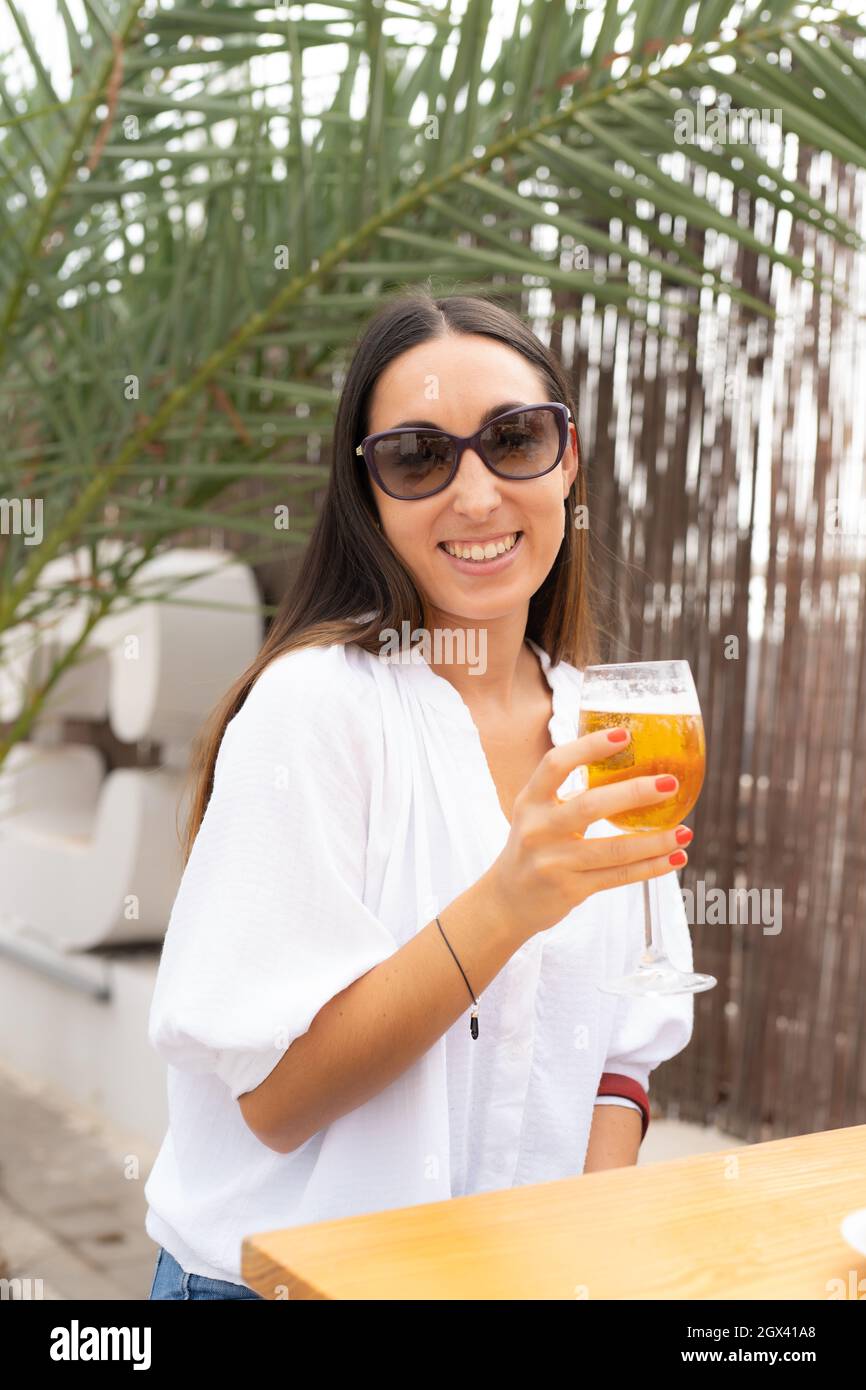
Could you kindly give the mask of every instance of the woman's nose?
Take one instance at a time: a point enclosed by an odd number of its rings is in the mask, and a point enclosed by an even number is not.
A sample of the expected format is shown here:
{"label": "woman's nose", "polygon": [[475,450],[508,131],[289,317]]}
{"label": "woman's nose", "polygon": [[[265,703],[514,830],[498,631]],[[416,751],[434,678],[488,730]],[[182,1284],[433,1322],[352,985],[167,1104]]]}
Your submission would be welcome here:
{"label": "woman's nose", "polygon": [[455,478],[452,482],[453,496],[453,505],[459,509],[464,508],[490,507],[500,500],[499,481],[476,451],[467,448],[463,453]]}

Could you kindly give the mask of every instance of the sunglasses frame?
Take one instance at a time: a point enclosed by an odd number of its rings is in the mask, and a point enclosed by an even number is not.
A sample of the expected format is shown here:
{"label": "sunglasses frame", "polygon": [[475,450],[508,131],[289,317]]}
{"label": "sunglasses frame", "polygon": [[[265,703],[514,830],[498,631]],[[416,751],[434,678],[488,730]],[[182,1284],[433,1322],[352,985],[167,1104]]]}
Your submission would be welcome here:
{"label": "sunglasses frame", "polygon": [[[565,452],[568,441],[568,423],[574,420],[566,403],[546,401],[514,408],[488,420],[479,430],[468,436],[458,436],[448,431],[430,426],[407,426],[379,432],[365,437],[355,450],[356,455],[363,456],[370,475],[383,492],[396,500],[424,500],[440,492],[450,485],[456,475],[464,450],[470,447],[479,455],[486,467],[498,477],[510,482],[530,481],[545,475],[558,466]],[[404,498],[391,491],[385,484],[374,461],[373,448],[380,438],[418,432],[422,428],[428,432],[444,436],[456,447],[454,461],[447,479],[431,491]],[[481,445],[481,437],[491,426],[512,416],[543,408],[555,411],[559,422],[560,443],[554,462],[538,473],[519,478],[499,472],[486,458]]]}

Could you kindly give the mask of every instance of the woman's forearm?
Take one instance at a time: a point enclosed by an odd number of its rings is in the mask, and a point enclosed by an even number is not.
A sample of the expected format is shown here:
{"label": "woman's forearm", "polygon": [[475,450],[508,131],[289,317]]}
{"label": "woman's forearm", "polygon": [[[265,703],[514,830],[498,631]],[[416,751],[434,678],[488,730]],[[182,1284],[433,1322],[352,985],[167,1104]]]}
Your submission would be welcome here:
{"label": "woman's forearm", "polygon": [[[245,1122],[261,1141],[278,1152],[289,1153],[336,1119],[365,1103],[397,1078],[437,1041],[473,1005],[464,980],[434,920],[390,956],[331,999],[316,1015],[308,1031],[293,1042],[273,1070],[258,1087],[238,1098]],[[440,912],[443,929],[477,997],[532,933],[502,895],[490,871]],[[478,1015],[481,1030],[484,1026],[483,1004]]]}
{"label": "woman's forearm", "polygon": [[633,1165],[637,1162],[642,1134],[642,1116],[637,1110],[617,1104],[596,1104],[594,1110],[584,1169],[584,1173]]}

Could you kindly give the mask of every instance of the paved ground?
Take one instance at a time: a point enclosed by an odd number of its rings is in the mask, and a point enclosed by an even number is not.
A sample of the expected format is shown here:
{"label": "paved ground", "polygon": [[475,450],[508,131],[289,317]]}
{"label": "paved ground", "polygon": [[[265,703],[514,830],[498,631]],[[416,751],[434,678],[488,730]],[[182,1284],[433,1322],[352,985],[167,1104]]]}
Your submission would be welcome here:
{"label": "paved ground", "polygon": [[144,1183],[157,1153],[139,1138],[108,1130],[46,1088],[0,1066],[0,1263],[6,1262],[0,1276],[42,1279],[42,1298],[101,1300],[146,1299],[150,1290],[157,1249],[144,1230]]}
{"label": "paved ground", "polygon": [[[107,1127],[51,1090],[0,1065],[0,1277],[42,1279],[42,1298],[100,1300],[146,1299],[150,1290],[157,1249],[144,1231],[144,1184],[157,1152],[139,1138]],[[713,1149],[734,1147],[740,1142],[719,1132],[680,1122],[653,1120],[641,1152],[641,1164]]]}

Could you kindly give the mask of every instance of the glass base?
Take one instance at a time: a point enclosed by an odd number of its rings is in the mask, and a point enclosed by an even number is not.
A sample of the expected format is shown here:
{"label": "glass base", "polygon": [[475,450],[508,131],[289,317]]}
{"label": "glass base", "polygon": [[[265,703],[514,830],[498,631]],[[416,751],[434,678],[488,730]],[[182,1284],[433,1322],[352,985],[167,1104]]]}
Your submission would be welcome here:
{"label": "glass base", "polygon": [[618,979],[607,980],[597,985],[601,991],[617,995],[642,996],[694,993],[710,989],[718,984],[717,978],[707,974],[680,971],[668,961],[662,959],[654,963],[641,966],[633,972]]}

